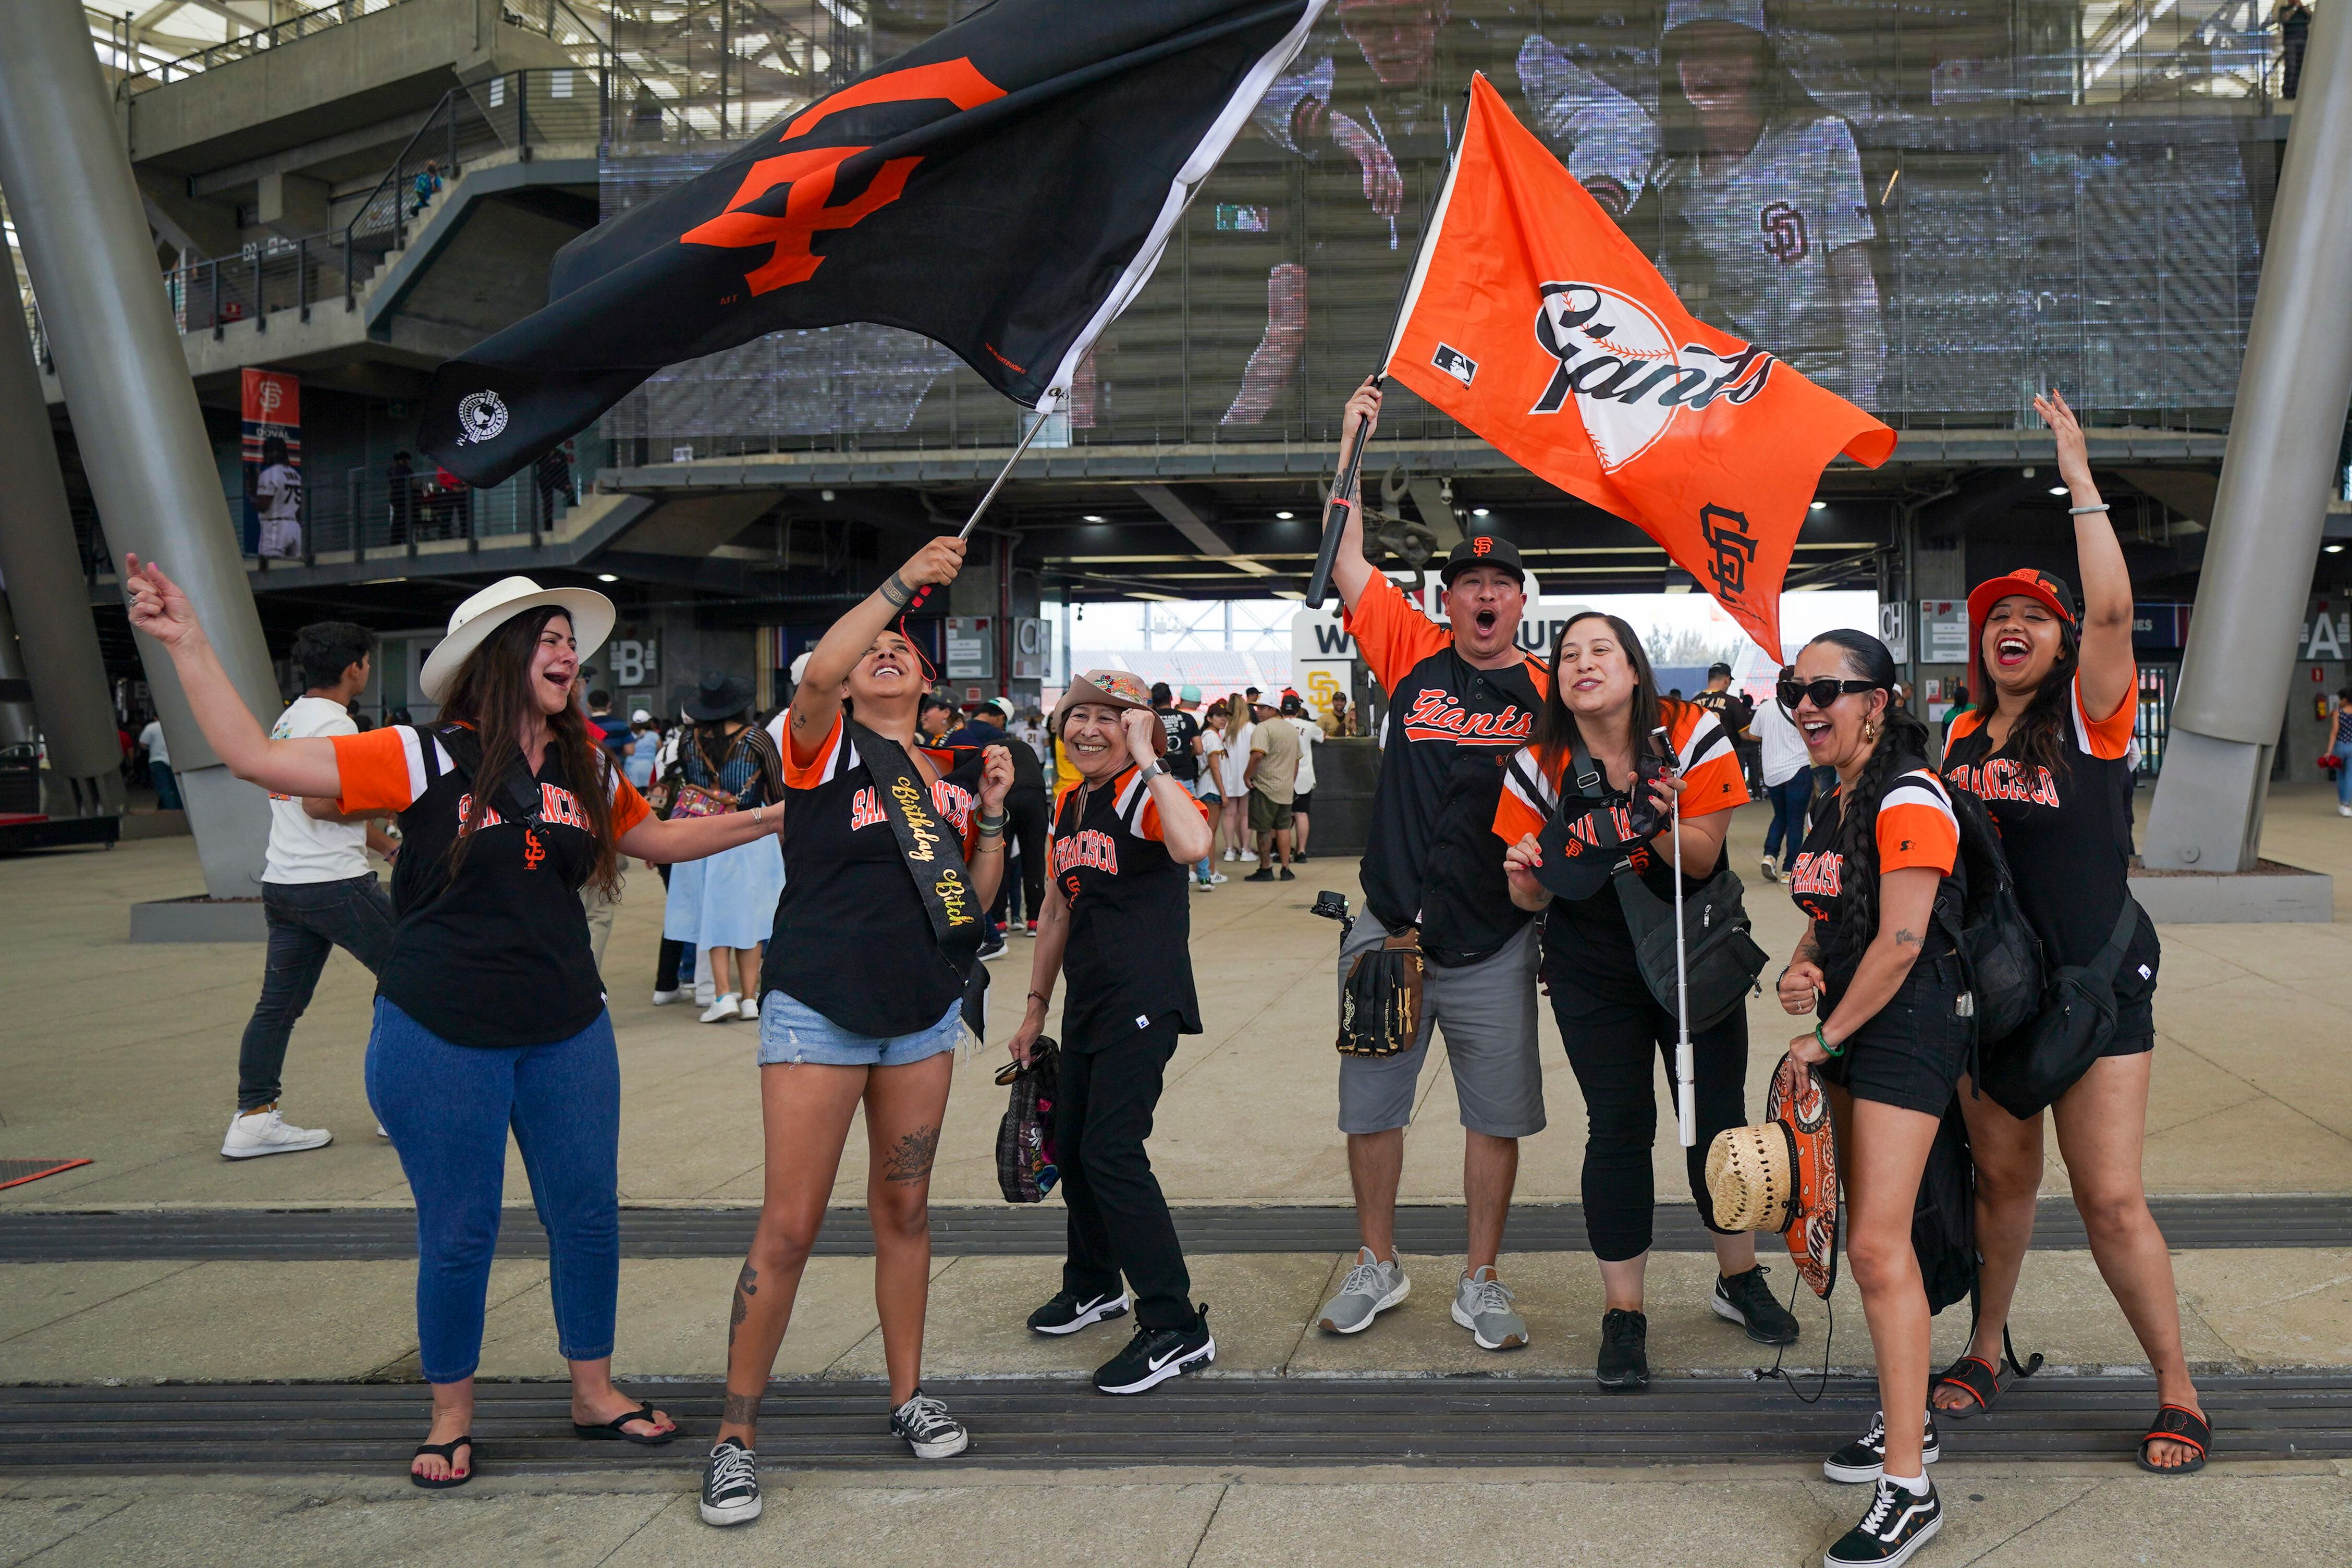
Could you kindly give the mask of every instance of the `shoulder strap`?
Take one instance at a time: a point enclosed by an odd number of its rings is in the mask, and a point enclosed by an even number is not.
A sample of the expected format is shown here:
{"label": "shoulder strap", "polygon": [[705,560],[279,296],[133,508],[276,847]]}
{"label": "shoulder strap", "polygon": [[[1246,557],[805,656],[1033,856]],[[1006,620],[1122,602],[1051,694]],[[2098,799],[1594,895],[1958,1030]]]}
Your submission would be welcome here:
{"label": "shoulder strap", "polygon": [[[451,757],[454,773],[471,789],[481,761],[479,738],[470,727],[453,722],[435,726],[428,735],[439,742]],[[541,820],[544,802],[542,795],[524,783],[527,773],[518,767],[500,782],[499,804],[506,807],[509,821],[533,823]]]}
{"label": "shoulder strap", "polygon": [[940,950],[961,975],[971,972],[985,930],[980,901],[971,889],[961,845],[952,827],[934,812],[931,795],[903,746],[854,721],[846,720],[845,740],[852,742],[877,785],[875,795],[896,839]]}
{"label": "shoulder strap", "polygon": [[2112,989],[2127,949],[2137,931],[2141,911],[2136,900],[2127,891],[2116,928],[2106,944],[2084,969],[2101,984]]}
{"label": "shoulder strap", "polygon": [[1570,774],[1563,777],[1563,785],[1572,777],[1578,794],[1590,797],[1604,796],[1608,789],[1605,773],[1591,756],[1581,736],[1580,729],[1570,729]]}

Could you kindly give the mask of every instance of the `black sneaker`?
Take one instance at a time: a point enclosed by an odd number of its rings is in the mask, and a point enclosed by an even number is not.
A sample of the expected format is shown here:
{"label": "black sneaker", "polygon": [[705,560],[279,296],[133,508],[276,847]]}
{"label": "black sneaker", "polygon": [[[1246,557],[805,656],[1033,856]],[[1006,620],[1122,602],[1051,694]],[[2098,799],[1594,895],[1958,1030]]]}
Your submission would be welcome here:
{"label": "black sneaker", "polygon": [[1126,1315],[1129,1304],[1123,1291],[1099,1296],[1083,1297],[1064,1289],[1031,1314],[1025,1321],[1032,1331],[1045,1335],[1062,1335],[1076,1332],[1096,1323]]}
{"label": "black sneaker", "polygon": [[[1883,1474],[1885,1432],[1883,1412],[1874,1412],[1873,1421],[1864,1437],[1837,1450],[1823,1462],[1823,1473],[1828,1479],[1847,1484],[1876,1481]],[[1927,1418],[1923,1434],[1922,1455],[1925,1463],[1935,1464],[1940,1458],[1939,1443],[1930,1413]]]}
{"label": "black sneaker", "polygon": [[962,1452],[970,1446],[967,1430],[949,1415],[942,1401],[924,1394],[919,1386],[909,1399],[892,1413],[890,1428],[893,1435],[908,1442],[915,1457],[927,1459],[944,1458]]}
{"label": "black sneaker", "polygon": [[1260,869],[1241,879],[1246,882],[1268,882],[1276,879],[1276,872],[1272,867],[1262,866]]}
{"label": "black sneaker", "polygon": [[756,1454],[732,1437],[721,1440],[710,1452],[699,1504],[701,1518],[706,1524],[722,1527],[746,1523],[759,1517],[762,1506],[756,1473]]}
{"label": "black sneaker", "polygon": [[1773,1295],[1765,1279],[1769,1269],[1760,1264],[1735,1276],[1717,1276],[1710,1303],[1717,1315],[1742,1325],[1752,1342],[1774,1346],[1794,1344],[1801,1335],[1799,1321]]}
{"label": "black sneaker", "polygon": [[1297,880],[1294,871],[1286,866],[1279,872],[1279,880]]}
{"label": "black sneaker", "polygon": [[982,960],[992,959],[1006,952],[1006,940],[1000,934],[987,937],[977,951],[976,957]]}
{"label": "black sneaker", "polygon": [[1645,1391],[1650,1381],[1646,1355],[1646,1316],[1639,1311],[1612,1309],[1605,1312],[1601,1327],[1601,1342],[1597,1363],[1597,1379],[1603,1393],[1629,1393]]}
{"label": "black sneaker", "polygon": [[1823,1568],[1892,1568],[1906,1561],[1916,1550],[1937,1533],[1942,1522],[1940,1501],[1931,1482],[1923,1495],[1916,1495],[1904,1486],[1881,1477],[1877,1482],[1872,1505],[1862,1521],[1823,1555]]}
{"label": "black sneaker", "polygon": [[1187,1372],[1213,1363],[1216,1344],[1208,1329],[1204,1306],[1191,1324],[1179,1328],[1150,1328],[1139,1324],[1127,1347],[1095,1373],[1095,1386],[1105,1394],[1138,1394]]}
{"label": "black sneaker", "polygon": [[1308,853],[1303,849],[1295,851],[1291,858],[1291,864],[1295,865],[1307,862],[1309,858]]}

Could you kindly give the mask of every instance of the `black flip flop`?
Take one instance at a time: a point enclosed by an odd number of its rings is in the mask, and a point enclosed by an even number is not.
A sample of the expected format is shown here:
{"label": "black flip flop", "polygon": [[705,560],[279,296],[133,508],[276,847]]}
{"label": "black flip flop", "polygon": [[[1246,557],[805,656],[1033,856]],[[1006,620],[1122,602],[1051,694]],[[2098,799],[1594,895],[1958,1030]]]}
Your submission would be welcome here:
{"label": "black flip flop", "polygon": [[[2193,1474],[2205,1468],[2212,1437],[2212,1427],[2203,1415],[2174,1404],[2162,1405],[2147,1434],[2141,1439],[2135,1458],[2139,1468],[2159,1476],[2182,1476]],[[2178,1465],[2161,1466],[2151,1463],[2147,1456],[2147,1444],[2159,1440],[2175,1441],[2196,1448],[2196,1455]]]}
{"label": "black flip flop", "polygon": [[478,1467],[471,1453],[467,1469],[462,1473],[455,1473],[455,1451],[460,1447],[471,1447],[473,1441],[469,1435],[445,1443],[419,1445],[412,1458],[433,1455],[442,1458],[451,1465],[453,1474],[441,1478],[426,1478],[412,1470],[409,1478],[415,1486],[426,1489],[446,1489],[466,1484],[478,1473]]}
{"label": "black flip flop", "polygon": [[583,1440],[620,1440],[639,1446],[655,1447],[667,1445],[677,1436],[678,1428],[674,1425],[668,1431],[647,1435],[634,1434],[622,1429],[626,1424],[635,1421],[654,1422],[656,1414],[649,1404],[641,1404],[635,1410],[625,1413],[607,1423],[593,1425],[573,1422],[574,1436]]}
{"label": "black flip flop", "polygon": [[[1931,1410],[1936,1417],[1963,1422],[1990,1408],[2001,1391],[1998,1366],[1980,1357],[1966,1354],[1938,1375],[1931,1391]],[[1948,1407],[1932,1405],[1932,1394],[1947,1385],[1960,1389],[1975,1402],[1972,1405]]]}

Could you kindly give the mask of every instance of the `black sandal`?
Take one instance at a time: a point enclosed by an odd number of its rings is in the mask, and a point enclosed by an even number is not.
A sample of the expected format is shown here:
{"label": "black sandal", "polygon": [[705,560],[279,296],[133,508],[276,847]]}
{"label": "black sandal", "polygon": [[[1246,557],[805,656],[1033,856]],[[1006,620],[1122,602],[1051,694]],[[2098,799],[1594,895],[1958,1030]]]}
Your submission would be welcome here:
{"label": "black sandal", "polygon": [[[2191,1475],[2205,1468],[2212,1437],[2212,1428],[2204,1415],[2182,1406],[2168,1404],[2162,1405],[2147,1434],[2142,1438],[2136,1457],[2138,1468],[2152,1474],[2166,1476]],[[2195,1456],[2177,1465],[2161,1466],[2151,1463],[2147,1455],[2148,1444],[2160,1440],[2178,1442],[2196,1448]]]}
{"label": "black sandal", "polygon": [[426,1478],[411,1469],[410,1479],[415,1486],[427,1489],[446,1489],[467,1484],[478,1471],[470,1452],[468,1467],[463,1473],[456,1473],[454,1455],[458,1447],[471,1448],[473,1441],[469,1435],[445,1443],[419,1445],[412,1458],[434,1455],[443,1458],[450,1465],[453,1474],[440,1478]]}
{"label": "black sandal", "polygon": [[669,1430],[648,1435],[634,1434],[622,1429],[626,1424],[635,1421],[653,1422],[657,1417],[651,1405],[641,1403],[636,1409],[618,1416],[607,1423],[593,1425],[573,1422],[573,1429],[577,1437],[583,1440],[620,1440],[639,1446],[655,1447],[667,1445],[677,1436],[678,1429],[674,1423]]}
{"label": "black sandal", "polygon": [[[1955,1362],[1935,1379],[1930,1390],[1930,1410],[1935,1416],[1963,1422],[1989,1409],[2002,1391],[2000,1367],[1970,1353]],[[2003,1361],[2014,1375],[2012,1382],[2031,1377],[2043,1366],[2043,1357],[2039,1352],[2021,1363],[2015,1355],[2013,1345],[2005,1328],[2003,1339]],[[1942,1407],[1933,1405],[1934,1393],[1948,1384],[1961,1389],[1976,1402],[1973,1406]]]}

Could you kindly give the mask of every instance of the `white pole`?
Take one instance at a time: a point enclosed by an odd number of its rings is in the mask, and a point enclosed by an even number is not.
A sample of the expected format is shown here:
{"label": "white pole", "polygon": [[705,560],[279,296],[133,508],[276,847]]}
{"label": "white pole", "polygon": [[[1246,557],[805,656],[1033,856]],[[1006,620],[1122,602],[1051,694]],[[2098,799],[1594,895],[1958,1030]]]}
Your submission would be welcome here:
{"label": "white pole", "polygon": [[[1017,445],[957,536],[960,540],[967,538],[989,507],[1016,464],[1051,416],[1041,410]],[[1058,398],[1059,388],[1048,397]]]}
{"label": "white pole", "polygon": [[1675,798],[1671,818],[1674,839],[1675,919],[1676,940],[1676,989],[1678,1039],[1676,1051],[1677,1111],[1679,1142],[1686,1149],[1696,1145],[1695,1055],[1689,1031],[1686,990],[1686,956],[1684,928],[1682,852],[1679,833],[1679,794]]}

